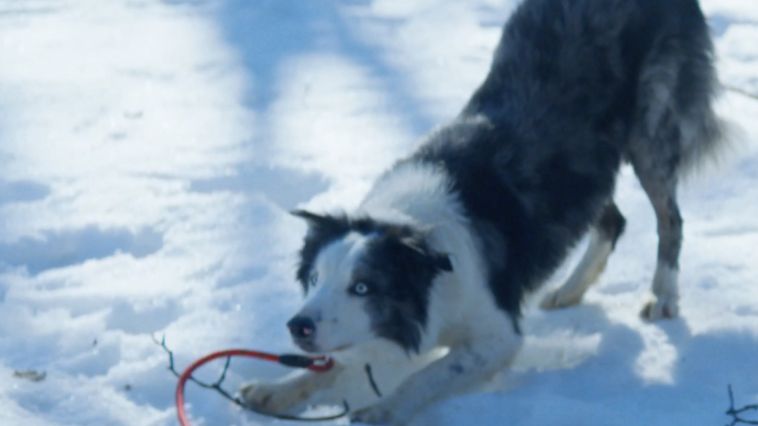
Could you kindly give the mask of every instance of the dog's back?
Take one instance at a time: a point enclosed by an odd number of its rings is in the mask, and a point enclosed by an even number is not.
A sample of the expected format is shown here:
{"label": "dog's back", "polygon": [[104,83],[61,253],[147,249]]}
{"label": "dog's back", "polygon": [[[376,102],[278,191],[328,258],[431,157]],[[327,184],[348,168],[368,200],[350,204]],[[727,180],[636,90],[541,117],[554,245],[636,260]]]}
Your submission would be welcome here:
{"label": "dog's back", "polygon": [[[612,214],[618,211],[611,199],[617,170],[623,160],[631,162],[659,212],[659,221],[680,222],[678,209],[669,209],[679,173],[712,148],[719,136],[719,123],[711,109],[716,83],[711,44],[706,22],[696,0],[525,0],[505,28],[489,74],[455,123],[437,132],[412,160],[445,165],[474,225],[481,230],[485,253],[506,253],[506,259],[490,259],[490,283],[501,307],[517,315],[524,291],[538,285],[564,257],[566,252],[599,216],[605,207]],[[676,268],[682,229],[680,225],[659,249],[659,258],[665,258],[671,268]],[[613,242],[621,230],[611,229]],[[620,213],[610,218],[623,223]]]}
{"label": "dog's back", "polygon": [[[590,131],[604,137],[626,154],[627,146],[641,131],[654,132],[666,110],[683,118],[696,117],[703,125],[699,142],[708,144],[716,139],[717,121],[709,108],[717,85],[712,59],[713,50],[706,22],[696,0],[531,0],[523,3],[506,26],[488,77],[466,107],[463,115],[485,114],[495,122],[507,122],[520,136],[539,138],[542,144],[563,143],[575,132]],[[682,152],[689,159],[690,152]]]}

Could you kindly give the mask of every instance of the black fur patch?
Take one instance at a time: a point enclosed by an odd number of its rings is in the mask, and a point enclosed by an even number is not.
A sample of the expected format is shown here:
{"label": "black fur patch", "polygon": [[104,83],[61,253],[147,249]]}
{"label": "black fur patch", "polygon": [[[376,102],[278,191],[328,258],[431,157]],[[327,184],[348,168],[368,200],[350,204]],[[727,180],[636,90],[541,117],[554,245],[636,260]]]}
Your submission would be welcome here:
{"label": "black fur patch", "polygon": [[372,320],[373,329],[377,335],[396,342],[407,350],[418,351],[422,332],[427,320],[429,291],[437,274],[444,270],[452,270],[446,256],[430,255],[423,242],[413,237],[405,237],[393,232],[385,232],[372,240],[367,249],[367,254],[355,272],[355,281],[369,282],[374,289],[366,301],[366,307]]}
{"label": "black fur patch", "polygon": [[626,221],[615,203],[611,203],[603,209],[600,217],[597,222],[597,229],[601,232],[612,242],[612,246],[614,249],[618,240],[625,230]]}
{"label": "black fur patch", "polygon": [[300,262],[296,276],[307,293],[309,285],[308,279],[318,254],[324,247],[351,232],[374,236],[367,245],[365,255],[359,261],[352,273],[352,282],[364,282],[370,286],[371,292],[365,298],[365,307],[370,317],[375,334],[395,342],[408,351],[417,351],[421,340],[421,334],[426,324],[429,291],[437,274],[444,271],[452,271],[452,265],[446,254],[433,252],[427,245],[423,233],[409,226],[379,222],[369,218],[350,218],[346,216],[323,216],[298,210],[294,214],[307,220],[310,228],[300,253]]}

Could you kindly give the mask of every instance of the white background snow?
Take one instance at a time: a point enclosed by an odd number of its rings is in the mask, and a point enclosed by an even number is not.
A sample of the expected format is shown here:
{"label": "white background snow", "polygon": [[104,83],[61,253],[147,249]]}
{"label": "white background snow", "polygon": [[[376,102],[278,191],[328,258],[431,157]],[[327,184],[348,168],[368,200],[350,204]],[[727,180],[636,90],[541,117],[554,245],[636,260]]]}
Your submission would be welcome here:
{"label": "white background snow", "polygon": [[[292,207],[332,208],[353,206],[378,172],[412,149],[426,132],[454,116],[485,74],[502,25],[517,2],[510,0],[357,0],[353,1],[281,0],[1,0],[0,5],[0,425],[174,425],[173,378],[166,370],[167,359],[150,337],[165,335],[181,366],[211,350],[228,347],[292,350],[283,324],[299,304],[292,269],[304,226],[286,213]],[[490,392],[464,396],[435,405],[417,418],[418,425],[726,425],[727,385],[733,384],[739,404],[758,401],[758,102],[729,91],[718,105],[722,114],[743,127],[734,148],[719,165],[688,181],[681,193],[686,235],[681,274],[682,318],[648,325],[636,316],[646,298],[655,259],[656,236],[652,210],[630,171],[623,170],[616,197],[628,220],[628,230],[599,285],[591,290],[582,306],[554,313],[530,307],[526,320],[527,344],[513,371],[503,376]],[[703,0],[717,43],[722,81],[758,93],[758,3],[754,0]],[[285,424],[238,411],[214,394],[191,387],[187,390],[195,425]],[[245,379],[274,377],[284,370],[252,361],[234,360],[230,389]],[[13,376],[15,370],[46,372],[40,383]],[[565,265],[545,287],[558,285],[569,269]],[[220,367],[210,367],[200,374],[213,379]]]}

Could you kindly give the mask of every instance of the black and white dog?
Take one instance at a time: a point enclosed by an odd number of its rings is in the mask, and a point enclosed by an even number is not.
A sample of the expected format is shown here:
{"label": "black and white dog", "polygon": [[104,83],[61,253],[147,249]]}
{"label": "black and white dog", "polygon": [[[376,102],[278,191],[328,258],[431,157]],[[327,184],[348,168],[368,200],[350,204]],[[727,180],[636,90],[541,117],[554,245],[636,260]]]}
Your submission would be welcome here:
{"label": "black and white dog", "polygon": [[717,87],[709,29],[696,0],[524,0],[505,27],[489,75],[454,121],[432,134],[414,155],[401,161],[379,178],[356,212],[344,215],[294,212],[309,224],[296,276],[307,294],[304,308],[287,324],[296,343],[307,352],[333,353],[338,365],[326,374],[300,373],[275,383],[247,385],[241,395],[251,405],[274,412],[291,412],[309,404],[349,402],[355,420],[376,424],[404,424],[428,404],[480,384],[511,363],[522,342],[519,325],[523,296],[538,287],[586,232],[591,233],[587,252],[567,282],[543,301],[543,308],[575,305],[602,270],[626,222],[612,199],[616,174],[623,161],[631,163],[657,215],[659,240],[657,265],[652,284],[653,299],[641,310],[644,317],[653,320],[678,315],[677,271],[682,237],[682,221],[676,201],[677,176],[718,146],[721,126],[711,107]]}

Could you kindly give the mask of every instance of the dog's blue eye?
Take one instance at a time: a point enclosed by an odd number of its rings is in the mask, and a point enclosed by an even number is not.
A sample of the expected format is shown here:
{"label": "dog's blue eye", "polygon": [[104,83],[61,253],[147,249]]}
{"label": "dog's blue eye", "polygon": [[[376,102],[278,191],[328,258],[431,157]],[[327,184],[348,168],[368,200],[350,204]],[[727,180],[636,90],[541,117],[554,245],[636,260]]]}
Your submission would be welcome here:
{"label": "dog's blue eye", "polygon": [[315,286],[318,281],[319,275],[318,277],[318,273],[314,271],[314,272],[311,273],[309,277],[309,285],[311,286]]}
{"label": "dog's blue eye", "polygon": [[357,282],[350,288],[350,292],[355,295],[359,296],[363,296],[367,295],[370,291],[371,290],[369,286],[365,283],[363,282]]}

